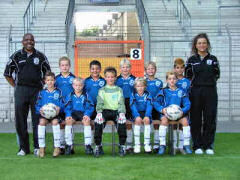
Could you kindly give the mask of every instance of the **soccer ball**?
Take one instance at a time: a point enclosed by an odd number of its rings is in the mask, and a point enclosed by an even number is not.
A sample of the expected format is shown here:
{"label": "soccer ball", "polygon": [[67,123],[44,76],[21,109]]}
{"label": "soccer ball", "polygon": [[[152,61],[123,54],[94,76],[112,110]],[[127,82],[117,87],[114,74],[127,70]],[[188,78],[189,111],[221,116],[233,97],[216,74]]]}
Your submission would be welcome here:
{"label": "soccer ball", "polygon": [[171,104],[173,105],[169,105],[166,109],[167,118],[170,120],[176,121],[177,120],[181,117],[183,113],[181,107],[175,104]]}
{"label": "soccer ball", "polygon": [[45,117],[47,119],[51,119],[57,116],[57,109],[56,105],[52,103],[47,103],[49,104],[45,104],[42,108],[42,113],[43,117]]}

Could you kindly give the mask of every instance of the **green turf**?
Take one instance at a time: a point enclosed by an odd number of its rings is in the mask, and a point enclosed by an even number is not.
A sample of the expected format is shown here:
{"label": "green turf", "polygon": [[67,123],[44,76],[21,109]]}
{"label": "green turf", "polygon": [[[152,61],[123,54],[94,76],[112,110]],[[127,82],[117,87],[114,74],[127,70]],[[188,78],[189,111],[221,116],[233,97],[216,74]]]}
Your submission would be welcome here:
{"label": "green turf", "polygon": [[[43,159],[36,158],[32,154],[24,157],[20,157],[16,156],[17,147],[15,134],[0,134],[0,140],[1,144],[0,149],[0,179],[3,180],[26,180],[30,179],[37,180],[39,179],[44,180],[48,179],[51,180],[69,180],[73,179],[84,180],[102,180],[150,180],[152,179],[157,180],[161,179],[188,180],[240,180],[240,134],[217,134],[215,145],[216,154],[214,156],[202,155],[197,156],[195,155],[178,155],[174,157],[167,155],[160,157],[154,154],[149,155],[145,154],[133,155],[128,155],[123,158],[111,156],[110,148],[104,147],[105,155],[97,159],[93,157],[84,155],[83,147],[75,147],[76,154],[70,157],[62,156],[55,159],[51,157],[52,149],[52,142],[51,134],[48,134],[47,139],[48,144],[47,151],[47,156]],[[80,135],[76,135],[75,138],[79,140]],[[107,134],[105,134],[105,139],[108,140],[109,136],[106,138]]]}

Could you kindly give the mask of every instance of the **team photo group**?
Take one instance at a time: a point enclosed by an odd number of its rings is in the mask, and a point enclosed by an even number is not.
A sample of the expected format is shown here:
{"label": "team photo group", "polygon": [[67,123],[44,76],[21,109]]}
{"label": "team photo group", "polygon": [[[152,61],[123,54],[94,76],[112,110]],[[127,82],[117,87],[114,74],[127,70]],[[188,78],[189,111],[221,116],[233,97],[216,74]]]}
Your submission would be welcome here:
{"label": "team photo group", "polygon": [[[74,136],[73,125],[81,123],[83,127],[85,153],[97,157],[104,155],[104,149],[102,141],[103,131],[108,121],[113,121],[116,127],[119,138],[118,152],[120,157],[130,154],[139,154],[143,148],[145,153],[155,153],[160,156],[166,154],[167,144],[166,140],[169,122],[176,122],[173,128],[173,143],[174,151],[183,154],[201,154],[214,155],[214,141],[215,135],[218,97],[216,84],[220,76],[219,62],[215,56],[211,54],[211,45],[207,34],[202,33],[195,36],[192,41],[191,56],[187,59],[178,58],[169,60],[173,62],[172,67],[166,74],[165,79],[160,80],[155,76],[157,71],[161,72],[161,67],[156,67],[157,63],[145,58],[145,77],[136,77],[131,74],[131,60],[122,59],[119,65],[119,69],[112,67],[101,68],[100,60],[94,59],[89,64],[90,76],[84,79],[76,76],[70,72],[71,66],[71,60],[65,56],[59,59],[60,74],[56,75],[52,72],[46,56],[34,48],[35,44],[34,36],[28,33],[23,36],[22,42],[23,48],[12,55],[6,66],[4,75],[9,84],[14,87],[15,107],[15,123],[19,146],[18,156],[24,156],[30,153],[30,147],[27,120],[30,106],[31,112],[34,150],[33,154],[42,159],[46,154],[46,127],[49,123],[52,127],[54,148],[52,156],[79,154],[74,148]],[[140,135],[143,129],[143,143]],[[150,137],[153,133],[153,143]]]}

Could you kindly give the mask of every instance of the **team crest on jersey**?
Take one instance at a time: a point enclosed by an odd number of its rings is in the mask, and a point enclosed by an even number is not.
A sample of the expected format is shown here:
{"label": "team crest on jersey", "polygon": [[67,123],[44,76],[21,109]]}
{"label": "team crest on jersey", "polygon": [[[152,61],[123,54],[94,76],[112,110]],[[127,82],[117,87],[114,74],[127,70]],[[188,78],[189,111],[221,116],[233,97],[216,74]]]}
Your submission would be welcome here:
{"label": "team crest on jersey", "polygon": [[54,99],[58,99],[59,98],[59,94],[58,93],[54,93]]}
{"label": "team crest on jersey", "polygon": [[178,97],[181,98],[183,93],[181,89],[179,92],[178,90]]}
{"label": "team crest on jersey", "polygon": [[207,64],[210,65],[212,65],[212,60],[208,59],[210,60],[207,60]]}
{"label": "team crest on jersey", "polygon": [[156,81],[155,85],[158,86],[160,86],[161,82],[160,81]]}
{"label": "team crest on jersey", "polygon": [[131,79],[129,82],[129,83],[132,87],[134,84],[134,80]]}
{"label": "team crest on jersey", "polygon": [[39,58],[34,58],[33,60],[35,65],[38,65],[39,63]]}
{"label": "team crest on jersey", "polygon": [[72,84],[74,79],[72,76],[69,80],[69,83]]}
{"label": "team crest on jersey", "polygon": [[187,87],[187,82],[183,82],[182,84],[182,88],[186,89]]}
{"label": "team crest on jersey", "polygon": [[99,84],[100,87],[103,87],[104,85],[104,81],[100,81]]}

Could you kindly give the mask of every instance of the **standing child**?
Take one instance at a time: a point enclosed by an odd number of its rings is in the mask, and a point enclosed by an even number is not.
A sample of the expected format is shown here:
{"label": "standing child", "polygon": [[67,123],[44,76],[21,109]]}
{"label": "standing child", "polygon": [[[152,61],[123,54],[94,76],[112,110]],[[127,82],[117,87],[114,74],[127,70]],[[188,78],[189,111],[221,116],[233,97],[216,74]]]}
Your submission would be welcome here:
{"label": "standing child", "polygon": [[103,129],[105,126],[107,121],[112,120],[113,120],[117,127],[117,129],[119,137],[119,155],[124,157],[125,153],[126,131],[126,119],[125,115],[126,111],[124,101],[123,93],[121,88],[115,85],[116,75],[117,77],[117,72],[115,68],[111,67],[107,67],[104,71],[104,74],[107,85],[99,90],[97,98],[97,104],[96,108],[97,114],[95,121],[95,135],[94,135],[96,147],[95,152],[95,157],[98,157],[103,154],[103,150],[101,145]]}
{"label": "standing child", "polygon": [[[165,102],[165,107],[167,107],[172,104],[175,104],[181,107],[182,107],[183,114],[181,118],[180,117],[178,121],[183,125],[183,134],[184,144],[183,148],[186,154],[191,154],[192,152],[190,148],[190,127],[186,116],[189,110],[190,110],[190,106],[191,104],[188,97],[184,91],[176,86],[177,78],[176,74],[173,72],[168,72],[166,76],[167,86],[167,87],[163,89],[163,93]],[[167,108],[163,108],[162,111],[163,115],[161,119],[161,123],[159,129],[160,146],[158,154],[162,156],[165,152],[166,146],[166,135],[168,123],[169,119],[167,118],[166,109]]]}
{"label": "standing child", "polygon": [[[130,106],[130,97],[134,89],[134,85],[135,75],[134,77],[131,73],[131,64],[129,60],[125,59],[122,59],[120,63],[120,68],[121,74],[117,77],[116,84],[118,86],[122,88],[125,101],[126,112],[126,116],[127,120],[131,120],[132,118],[132,116]],[[133,142],[132,128],[132,124],[130,123],[128,123],[126,124],[127,128],[127,138],[126,142],[127,144],[126,148],[126,152],[131,153],[133,152],[132,144]]]}
{"label": "standing child", "polygon": [[76,120],[77,121],[82,121],[84,128],[85,151],[86,154],[92,154],[93,152],[91,145],[91,138],[92,140],[91,133],[90,118],[94,110],[94,105],[92,101],[87,94],[82,92],[84,84],[84,83],[83,79],[79,78],[74,78],[73,83],[74,92],[70,93],[67,98],[66,101],[66,109],[65,107],[66,118],[65,123],[66,121],[65,134],[66,146],[66,150],[65,154],[70,156],[73,143],[73,127],[72,127]]}
{"label": "standing child", "polygon": [[[176,58],[174,62],[174,72],[176,73],[177,77],[177,81],[176,85],[178,88],[182,88],[188,97],[191,83],[188,79],[184,77],[185,65],[184,60],[180,58]],[[183,125],[179,124],[179,127],[177,131],[177,125],[174,126],[173,136],[174,140],[174,149],[181,152],[183,154],[186,152],[183,149],[183,135],[182,126]],[[177,140],[178,138],[178,147],[177,144]],[[177,133],[178,133],[178,137],[177,138]]]}
{"label": "standing child", "polygon": [[146,86],[147,84],[145,79],[143,78],[136,78],[134,85],[136,92],[134,92],[130,98],[130,104],[133,117],[134,125],[134,143],[135,141],[134,149],[134,153],[140,153],[141,149],[140,138],[140,133],[141,125],[144,124],[144,149],[146,153],[150,153],[151,151],[150,138],[151,128],[150,123],[151,125],[152,105],[152,99],[150,94],[146,90]]}
{"label": "standing child", "polygon": [[55,74],[51,72],[47,72],[45,76],[45,84],[47,85],[47,89],[44,89],[39,93],[36,105],[36,113],[40,116],[39,120],[38,131],[38,139],[40,150],[39,155],[41,158],[45,156],[45,136],[46,124],[51,121],[53,131],[54,143],[54,148],[53,157],[55,157],[59,156],[60,152],[60,133],[59,116],[57,116],[51,119],[47,119],[43,117],[42,107],[48,103],[52,103],[56,105],[57,109],[57,114],[59,113],[63,106],[63,99],[62,94],[60,90],[54,87],[55,79]]}
{"label": "standing child", "polygon": [[[163,83],[160,79],[156,78],[155,79],[156,69],[157,71],[156,63],[151,61],[149,61],[149,62],[145,64],[145,70],[147,77],[147,91],[149,92],[153,99],[153,102],[156,97],[156,96],[162,88],[163,87]],[[154,131],[154,143],[153,150],[156,154],[158,152],[159,146],[159,134],[158,130],[159,128],[159,124],[157,123],[153,123]],[[160,120],[160,113],[154,108],[153,107],[152,114],[152,119],[155,120]]]}
{"label": "standing child", "polygon": [[[60,58],[59,61],[60,74],[56,76],[56,81],[55,86],[62,91],[62,94],[65,101],[66,98],[73,90],[72,84],[73,80],[75,77],[70,71],[70,69],[71,63],[69,58],[65,56],[64,56]],[[65,133],[64,135],[65,129],[64,131],[65,126],[63,122],[60,125],[61,130],[60,131],[60,138],[61,144],[60,148],[61,154],[64,154],[65,148]],[[65,121],[65,116],[64,112],[60,112],[60,116],[61,120]]]}

